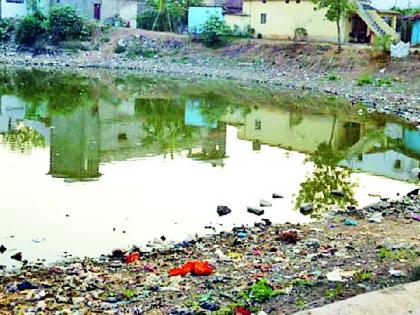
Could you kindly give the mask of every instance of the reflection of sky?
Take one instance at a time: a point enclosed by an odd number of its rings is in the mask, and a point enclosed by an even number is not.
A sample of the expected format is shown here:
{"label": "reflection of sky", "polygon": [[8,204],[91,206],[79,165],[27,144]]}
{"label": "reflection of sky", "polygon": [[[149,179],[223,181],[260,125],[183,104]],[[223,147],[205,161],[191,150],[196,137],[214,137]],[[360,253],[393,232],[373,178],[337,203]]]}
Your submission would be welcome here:
{"label": "reflection of sky", "polygon": [[200,101],[198,100],[188,100],[186,104],[185,115],[185,124],[190,126],[214,128],[217,128],[217,122],[208,122],[205,117],[203,117],[200,107]]}
{"label": "reflection of sky", "polygon": [[343,161],[339,164],[342,166],[348,167],[355,170],[359,170],[377,175],[384,176],[400,180],[417,180],[417,171],[420,166],[420,162],[413,158],[407,156],[402,153],[393,150],[389,150],[385,152],[370,153],[361,155],[361,159],[359,156],[354,156]]}
{"label": "reflection of sky", "polygon": [[404,129],[404,144],[405,148],[412,152],[416,153],[420,155],[420,130],[410,130],[406,129],[405,131]]}
{"label": "reflection of sky", "polygon": [[[252,224],[260,219],[246,212],[247,206],[257,206],[261,198],[271,200],[270,195],[275,192],[285,195],[285,199],[273,200],[273,208],[267,208],[264,217],[276,222],[301,222],[307,220],[292,208],[301,183],[313,169],[312,163],[304,163],[305,155],[265,145],[257,152],[253,151],[251,142],[237,139],[237,128],[228,126],[226,138],[228,158],[223,168],[214,168],[210,164],[197,162],[186,158],[187,153],[183,153],[172,160],[157,156],[144,159],[102,164],[100,172],[104,174],[99,181],[71,183],[44,175],[48,172],[50,155],[48,149],[34,150],[29,158],[0,148],[0,190],[5,198],[1,200],[0,240],[5,246],[23,251],[25,258],[33,259],[42,256],[51,260],[64,251],[79,255],[97,256],[116,247],[126,247],[132,244],[143,244],[149,240],[164,235],[169,239],[180,240],[193,233],[205,233],[204,226],[211,224],[223,224],[223,228],[230,228],[236,224]],[[362,206],[379,200],[368,194],[379,194],[385,197],[395,197],[397,192],[407,193],[413,185],[364,174],[353,174],[352,179],[360,184],[354,194]],[[230,216],[218,218],[215,207],[220,204],[229,206],[234,210]],[[38,244],[31,242],[34,237],[46,238],[45,242]],[[8,235],[15,235],[15,239],[8,239]]]}

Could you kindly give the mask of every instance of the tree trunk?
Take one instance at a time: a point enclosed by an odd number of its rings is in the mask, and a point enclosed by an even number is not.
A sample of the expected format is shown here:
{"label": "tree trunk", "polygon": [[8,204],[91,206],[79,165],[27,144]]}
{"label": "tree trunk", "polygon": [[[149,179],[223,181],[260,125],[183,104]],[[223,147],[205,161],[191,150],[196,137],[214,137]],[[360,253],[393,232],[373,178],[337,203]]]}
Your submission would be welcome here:
{"label": "tree trunk", "polygon": [[338,47],[338,51],[340,54],[342,50],[341,41],[341,29],[340,22],[338,19],[337,23],[338,39],[337,38]]}

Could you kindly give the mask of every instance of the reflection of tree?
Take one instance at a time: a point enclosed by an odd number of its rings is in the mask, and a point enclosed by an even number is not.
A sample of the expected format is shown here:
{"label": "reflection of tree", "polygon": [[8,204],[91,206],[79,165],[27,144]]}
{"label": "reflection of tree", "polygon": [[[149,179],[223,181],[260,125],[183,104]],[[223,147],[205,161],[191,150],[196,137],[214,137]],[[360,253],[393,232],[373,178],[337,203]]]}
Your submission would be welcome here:
{"label": "reflection of tree", "polygon": [[159,151],[165,154],[173,154],[177,148],[182,148],[193,139],[193,135],[195,131],[195,127],[186,126],[184,120],[185,106],[174,103],[170,100],[162,99],[138,99],[136,102],[136,114],[143,119],[143,127],[146,132],[146,136],[142,139],[142,143],[146,148],[158,144],[159,146]]}
{"label": "reflection of tree", "polygon": [[24,125],[20,125],[15,131],[11,131],[7,133],[0,134],[0,143],[9,146],[11,150],[18,151],[25,153],[30,152],[34,148],[45,147],[46,143],[45,142],[45,138],[35,130],[29,127]]}
{"label": "reflection of tree", "polygon": [[[339,155],[335,155],[331,145],[324,143],[319,145],[315,153],[310,156],[307,161],[313,161],[315,168],[314,170],[301,185],[300,191],[296,201],[296,206],[299,207],[310,202],[314,207],[314,216],[319,216],[322,210],[329,206],[336,205],[342,207],[348,204],[357,204],[354,195],[354,189],[356,184],[351,182],[349,170],[336,167],[341,158]],[[343,197],[332,195],[333,190],[339,190],[345,193]]]}

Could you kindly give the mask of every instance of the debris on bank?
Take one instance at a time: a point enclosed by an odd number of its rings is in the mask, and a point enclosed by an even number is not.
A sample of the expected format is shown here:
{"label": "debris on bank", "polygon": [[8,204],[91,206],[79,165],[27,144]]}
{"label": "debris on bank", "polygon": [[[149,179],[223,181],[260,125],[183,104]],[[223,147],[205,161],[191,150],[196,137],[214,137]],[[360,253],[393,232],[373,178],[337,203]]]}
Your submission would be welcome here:
{"label": "debris on bank", "polygon": [[[306,225],[272,225],[269,220],[263,219],[251,227],[237,227],[232,231],[200,237],[172,245],[164,238],[153,246],[128,250],[115,250],[109,255],[104,255],[98,258],[68,259],[52,266],[36,264],[24,264],[20,270],[3,270],[0,274],[0,314],[68,314],[72,313],[145,314],[291,314],[297,311],[316,307],[366,292],[420,279],[420,198],[417,191],[398,201],[382,201],[362,209],[351,207],[330,213],[322,220]],[[218,209],[223,214],[229,214],[228,207],[222,206]],[[1,255],[7,255],[7,249],[0,245]],[[378,218],[382,219],[371,222],[373,217]]]}

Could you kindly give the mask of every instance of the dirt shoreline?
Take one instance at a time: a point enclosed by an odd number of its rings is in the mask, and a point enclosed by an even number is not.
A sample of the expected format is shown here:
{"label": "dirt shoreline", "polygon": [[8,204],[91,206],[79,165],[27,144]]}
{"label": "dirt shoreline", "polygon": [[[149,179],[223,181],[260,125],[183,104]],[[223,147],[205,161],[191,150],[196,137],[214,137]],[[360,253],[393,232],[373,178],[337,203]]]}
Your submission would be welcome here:
{"label": "dirt shoreline", "polygon": [[[324,219],[305,225],[272,225],[267,221],[256,220],[255,227],[239,227],[230,232],[223,232],[174,244],[162,243],[151,246],[148,250],[132,249],[126,252],[114,251],[112,255],[97,258],[69,259],[53,266],[27,265],[16,271],[0,274],[0,314],[68,314],[75,311],[83,313],[136,314],[246,314],[250,311],[263,314],[290,314],[302,310],[317,307],[363,293],[403,283],[420,280],[420,198],[418,190],[396,202],[383,200],[364,209],[352,207],[330,213]],[[186,275],[169,277],[168,271],[190,261],[208,261],[214,268],[214,272],[203,276]]]}

